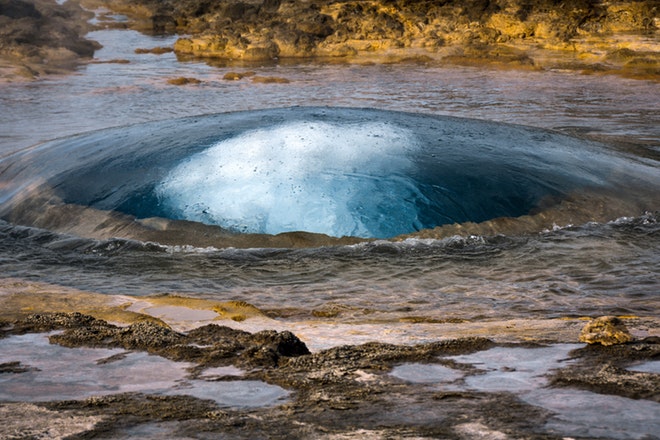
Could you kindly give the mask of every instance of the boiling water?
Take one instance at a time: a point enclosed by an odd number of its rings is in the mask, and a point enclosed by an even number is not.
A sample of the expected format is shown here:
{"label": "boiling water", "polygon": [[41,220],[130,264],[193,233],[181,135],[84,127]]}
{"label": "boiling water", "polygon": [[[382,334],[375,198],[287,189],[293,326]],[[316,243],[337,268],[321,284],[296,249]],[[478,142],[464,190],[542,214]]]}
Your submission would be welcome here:
{"label": "boiling water", "polygon": [[[334,65],[212,66],[195,62],[177,62],[174,55],[133,54],[133,48],[171,45],[174,39],[146,36],[129,31],[101,31],[91,34],[105,46],[96,55],[102,61],[125,59],[131,62],[89,64],[74,75],[27,84],[1,84],[0,191],[0,265],[4,279],[36,281],[108,294],[144,295],[174,293],[216,300],[244,300],[283,321],[328,316],[335,322],[384,325],[418,317],[440,321],[554,317],[613,314],[657,315],[660,230],[654,211],[658,210],[660,118],[657,83],[561,72],[524,72],[421,65]],[[287,77],[289,84],[222,80],[226,72],[251,70],[262,76]],[[170,77],[197,77],[203,83],[178,87],[166,83]],[[565,135],[589,135],[602,143]],[[12,291],[11,282],[5,280],[3,290]]]}

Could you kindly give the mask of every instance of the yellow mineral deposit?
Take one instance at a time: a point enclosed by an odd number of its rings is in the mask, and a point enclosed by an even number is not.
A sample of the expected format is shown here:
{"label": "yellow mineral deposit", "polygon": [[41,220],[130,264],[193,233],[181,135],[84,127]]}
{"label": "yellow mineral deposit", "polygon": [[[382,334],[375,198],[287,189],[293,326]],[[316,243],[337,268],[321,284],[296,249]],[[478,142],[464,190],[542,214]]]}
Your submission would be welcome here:
{"label": "yellow mineral deposit", "polygon": [[633,340],[632,336],[622,320],[613,316],[603,316],[590,321],[581,331],[579,341],[591,344],[599,344],[607,346],[626,343]]}

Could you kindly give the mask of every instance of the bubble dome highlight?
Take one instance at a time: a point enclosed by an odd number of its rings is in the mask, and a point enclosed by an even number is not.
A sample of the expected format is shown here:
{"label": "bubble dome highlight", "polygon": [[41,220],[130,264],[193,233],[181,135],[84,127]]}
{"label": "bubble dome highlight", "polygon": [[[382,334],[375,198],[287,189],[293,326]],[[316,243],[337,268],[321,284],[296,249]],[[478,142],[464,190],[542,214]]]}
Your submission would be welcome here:
{"label": "bubble dome highlight", "polygon": [[[183,222],[193,231],[196,224],[217,227],[231,235],[261,234],[271,236],[300,231],[328,236],[388,239],[449,224],[478,223],[500,218],[514,218],[538,212],[580,193],[623,193],[626,201],[643,193],[638,188],[657,188],[657,174],[653,167],[610,150],[603,145],[541,129],[484,121],[368,109],[295,107],[193,117],[108,129],[52,141],[1,160],[0,215],[9,221],[62,230],[70,220],[72,207],[84,207],[85,224],[77,228],[88,232],[103,228],[105,234],[126,232],[127,237],[141,237],[135,226],[144,225],[151,231],[160,227],[156,219]],[[107,225],[118,215],[130,216],[120,225]],[[197,227],[197,238],[208,234]],[[113,213],[100,218],[98,212]]]}

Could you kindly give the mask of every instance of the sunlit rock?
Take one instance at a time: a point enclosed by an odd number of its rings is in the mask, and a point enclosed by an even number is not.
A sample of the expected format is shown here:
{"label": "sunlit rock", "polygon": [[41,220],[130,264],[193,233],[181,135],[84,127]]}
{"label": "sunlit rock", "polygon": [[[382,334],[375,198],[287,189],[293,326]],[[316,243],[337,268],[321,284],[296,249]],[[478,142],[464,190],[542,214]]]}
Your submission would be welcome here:
{"label": "sunlit rock", "polygon": [[[174,48],[178,53],[200,57],[240,60],[263,60],[273,58],[327,57],[359,62],[366,60],[389,62],[411,56],[411,52],[430,55],[435,59],[463,64],[494,64],[527,68],[534,66],[571,68],[601,67],[639,76],[657,75],[659,51],[652,38],[657,31],[658,21],[653,1],[628,1],[611,4],[603,2],[552,2],[547,0],[525,1],[460,2],[456,1],[435,2],[387,1],[340,1],[318,0],[306,2],[267,2],[260,6],[242,1],[228,1],[216,6],[209,6],[193,0],[183,5],[170,1],[159,3],[159,14],[170,14],[173,22],[182,23],[178,31],[188,35],[180,40]],[[641,53],[637,58],[646,62],[641,70],[606,58],[607,51],[623,48]],[[511,59],[500,54],[521,51],[521,56]]]}
{"label": "sunlit rock", "polygon": [[73,71],[85,59],[91,59],[95,51],[101,47],[98,43],[86,39],[85,35],[93,26],[87,21],[94,16],[92,12],[82,9],[77,2],[59,2],[43,0],[0,0],[0,81],[7,80],[33,79],[46,74],[55,74]]}
{"label": "sunlit rock", "polygon": [[591,344],[599,344],[607,346],[626,343],[632,340],[632,336],[623,322],[619,318],[611,316],[604,316],[595,319],[588,323],[582,330],[580,334],[579,341]]}

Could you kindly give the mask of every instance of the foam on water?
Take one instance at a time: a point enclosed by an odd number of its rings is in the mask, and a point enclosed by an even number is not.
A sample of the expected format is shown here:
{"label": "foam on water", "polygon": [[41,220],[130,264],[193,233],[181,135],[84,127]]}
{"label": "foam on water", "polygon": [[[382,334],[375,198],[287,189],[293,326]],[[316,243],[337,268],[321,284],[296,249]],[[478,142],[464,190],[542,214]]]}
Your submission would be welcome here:
{"label": "foam on water", "polygon": [[[423,197],[406,175],[412,164],[401,152],[416,149],[418,142],[413,133],[391,124],[376,122],[346,125],[310,121],[290,123],[251,131],[222,141],[195,155],[173,169],[155,189],[164,206],[176,217],[224,227],[238,232],[276,234],[289,231],[302,231],[324,233],[335,236],[387,237],[421,228],[414,201]],[[395,222],[382,221],[393,212],[397,213]]]}

